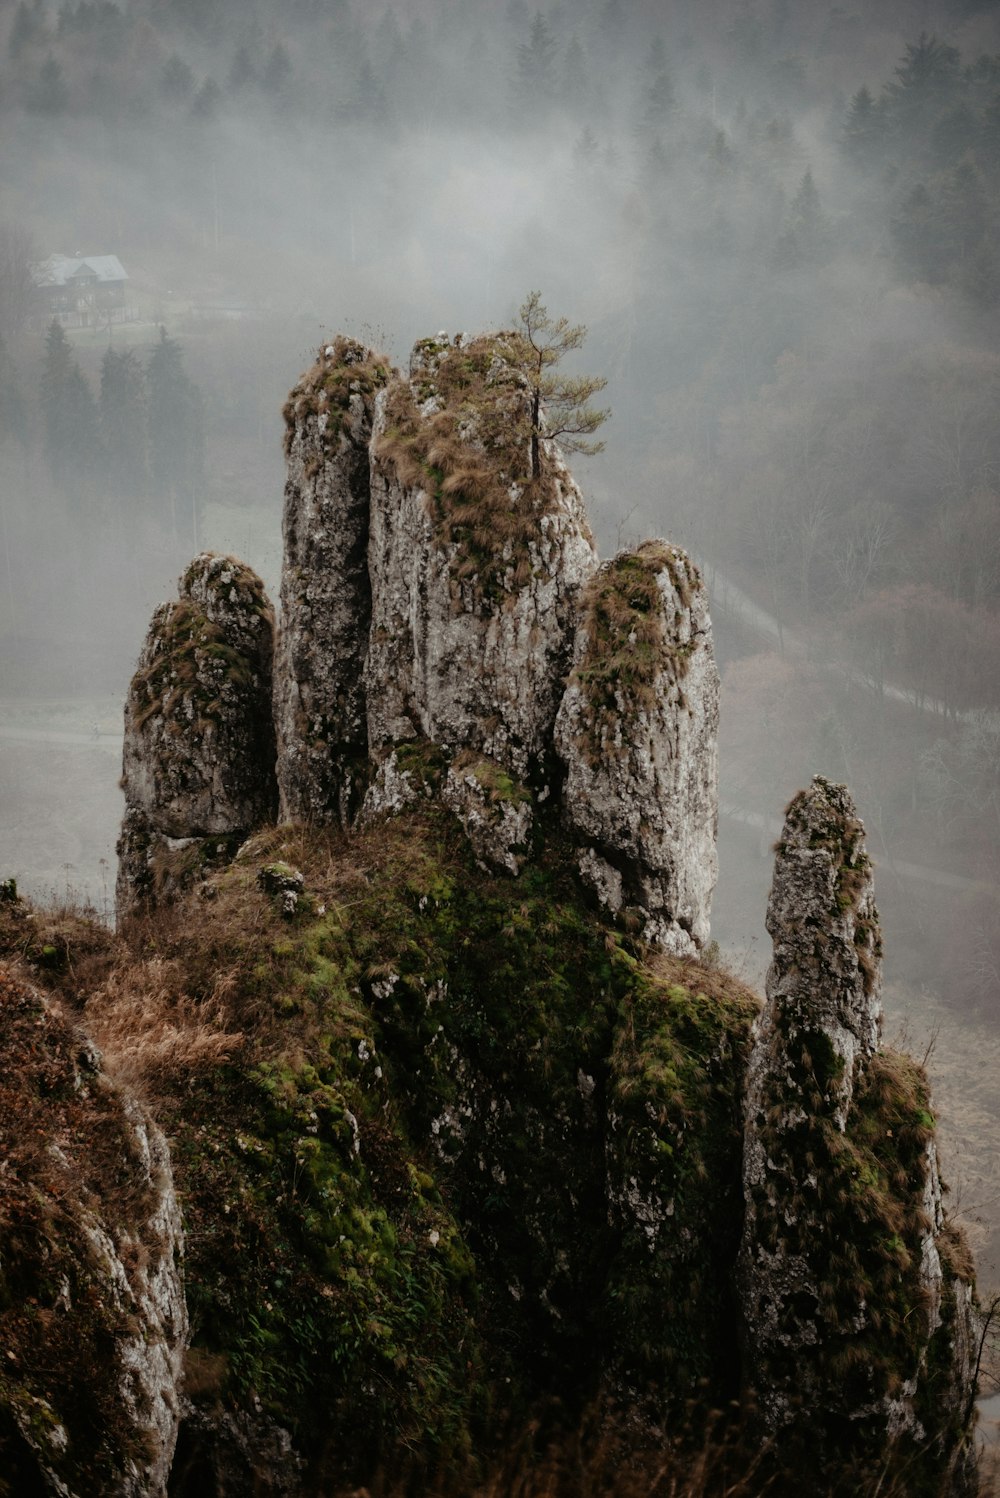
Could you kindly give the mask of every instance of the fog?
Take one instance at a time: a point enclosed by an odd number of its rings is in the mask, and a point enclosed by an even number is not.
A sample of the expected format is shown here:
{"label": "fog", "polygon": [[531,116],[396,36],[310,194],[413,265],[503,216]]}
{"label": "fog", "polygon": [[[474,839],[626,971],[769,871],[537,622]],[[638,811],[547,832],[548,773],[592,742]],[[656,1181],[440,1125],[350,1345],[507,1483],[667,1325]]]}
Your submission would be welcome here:
{"label": "fog", "polygon": [[[552,311],[590,329],[577,368],[608,377],[604,454],[575,464],[604,553],[660,533],[693,551],[709,575],[723,682],[721,868],[713,929],[726,960],[761,982],[771,844],[784,804],[814,771],[849,782],[867,824],[885,930],[889,1025],[931,1056],[963,1211],[980,1218],[981,1274],[995,1279],[998,1205],[986,1141],[1000,1114],[993,1039],[1000,973],[997,860],[1000,832],[1000,424],[1000,20],[990,2],[901,0],[874,8],[769,0],[593,0],[536,7],[430,0],[393,6],[317,0],[83,0],[63,6],[3,1],[0,22],[0,871],[43,897],[86,899],[111,919],[121,704],[148,618],[197,546],[235,552],[259,570],[276,600],[280,567],[281,403],[318,343],[340,329],[385,349],[401,365],[419,335],[507,326],[532,287]],[[64,303],[62,365],[51,348],[53,304],[24,275],[50,256],[116,256],[128,275],[120,309]]]}

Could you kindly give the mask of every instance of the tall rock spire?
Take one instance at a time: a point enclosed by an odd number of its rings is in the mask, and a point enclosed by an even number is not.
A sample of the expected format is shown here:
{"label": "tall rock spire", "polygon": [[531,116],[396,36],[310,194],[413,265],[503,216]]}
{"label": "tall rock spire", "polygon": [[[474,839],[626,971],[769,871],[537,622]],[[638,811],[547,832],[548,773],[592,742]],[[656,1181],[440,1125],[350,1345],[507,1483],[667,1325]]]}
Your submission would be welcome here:
{"label": "tall rock spire", "polygon": [[954,1414],[970,1400],[971,1273],[962,1239],[945,1220],[926,1077],[915,1061],[881,1049],[881,937],[862,825],[847,789],[818,777],[790,803],[779,843],[766,922],[775,947],[747,1080],[744,1186],[747,1213],[738,1269],[747,1372],[767,1426],[786,1440],[811,1442],[820,1464],[826,1451],[843,1459],[896,1441],[919,1456],[928,1474],[951,1473],[953,1491],[962,1491],[967,1453],[955,1443]]}
{"label": "tall rock spire", "polygon": [[201,862],[232,851],[232,845],[275,814],[274,741],[270,706],[273,615],[261,581],[247,566],[231,558],[204,553],[195,558],[179,581],[179,599],[156,609],[126,699],[122,784],[127,805],[118,846],[117,908],[120,920],[154,896],[157,889],[183,873],[193,873]]}
{"label": "tall rock spire", "polygon": [[613,913],[628,905],[641,911],[645,938],[679,955],[691,955],[708,941],[710,904],[717,873],[718,762],[717,751],[719,684],[705,587],[695,566],[680,548],[653,540],[604,564],[583,592],[570,676],[556,722],[555,746],[565,766],[562,815],[581,845],[580,871]]}
{"label": "tall rock spire", "polygon": [[380,399],[373,448],[371,543],[369,557],[373,603],[371,641],[366,666],[370,747],[376,763],[397,743],[423,736],[452,754],[468,750],[485,756],[513,775],[543,790],[548,778],[552,730],[570,652],[578,592],[598,563],[579,489],[553,446],[545,452],[541,475],[533,479],[530,464],[530,399],[509,335],[502,334],[422,340],[414,349],[408,380],[400,380]]}
{"label": "tall rock spire", "polygon": [[285,407],[287,472],[283,522],[284,551],[281,587],[282,623],[276,647],[274,711],[278,754],[277,767],[281,820],[335,820],[347,826],[356,811],[366,781],[367,724],[363,674],[368,649],[371,603],[368,569],[370,505],[370,444],[375,394],[390,378],[389,364],[353,339],[340,336],[320,350],[315,363],[294,388]]}

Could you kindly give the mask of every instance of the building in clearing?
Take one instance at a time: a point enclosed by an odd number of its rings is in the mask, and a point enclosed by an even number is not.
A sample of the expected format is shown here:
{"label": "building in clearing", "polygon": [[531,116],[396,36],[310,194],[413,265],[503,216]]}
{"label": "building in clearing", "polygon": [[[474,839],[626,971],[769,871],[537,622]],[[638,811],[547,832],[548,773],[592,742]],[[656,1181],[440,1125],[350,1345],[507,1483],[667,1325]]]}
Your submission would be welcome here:
{"label": "building in clearing", "polygon": [[98,255],[85,257],[54,254],[31,267],[35,290],[34,313],[39,322],[55,315],[65,326],[79,327],[96,326],[129,321],[134,314],[126,303],[126,284],[128,277],[119,259],[113,255]]}

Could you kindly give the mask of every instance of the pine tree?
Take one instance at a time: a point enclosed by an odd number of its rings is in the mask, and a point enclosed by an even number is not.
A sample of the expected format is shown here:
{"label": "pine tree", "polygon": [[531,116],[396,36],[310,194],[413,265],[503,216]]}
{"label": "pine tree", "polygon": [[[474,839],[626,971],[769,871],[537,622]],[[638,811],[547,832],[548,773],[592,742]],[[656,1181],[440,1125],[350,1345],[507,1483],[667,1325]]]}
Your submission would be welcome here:
{"label": "pine tree", "polygon": [[25,406],[18,383],[16,370],[1,336],[0,337],[0,440],[13,439],[25,444],[26,438],[26,415]]}
{"label": "pine tree", "polygon": [[566,49],[562,65],[561,74],[560,97],[564,107],[573,110],[580,110],[585,101],[589,104],[591,91],[583,49],[576,35],[573,35]]}
{"label": "pine tree", "polygon": [[536,12],[528,42],[519,46],[517,52],[516,95],[519,105],[534,112],[550,108],[555,94],[555,71],[556,41],[550,28],[540,12]]}
{"label": "pine tree", "polygon": [[77,362],[73,357],[71,345],[58,319],[53,319],[47,332],[42,375],[42,410],[45,450],[54,477],[64,483],[70,480],[88,479],[94,476],[99,448],[97,414],[93,398]]}
{"label": "pine tree", "polygon": [[533,480],[541,475],[541,442],[546,439],[558,439],[565,450],[574,453],[594,454],[602,450],[604,443],[590,440],[591,435],[608,418],[609,410],[590,407],[589,400],[607,385],[601,377],[570,377],[555,373],[555,367],[568,352],[581,346],[587,333],[584,325],[571,326],[566,318],[552,319],[541,302],[540,291],[531,291],[520,309],[518,329],[521,347],[521,368],[528,380],[531,394],[531,471]]}
{"label": "pine tree", "polygon": [[41,68],[33,91],[30,96],[33,108],[42,114],[55,115],[64,111],[69,101],[69,95],[62,66],[50,53]]}
{"label": "pine tree", "polygon": [[829,243],[829,223],[822,209],[819,194],[812,176],[811,169],[807,169],[789,209],[784,228],[775,247],[774,262],[777,269],[793,269],[803,265],[819,263],[826,255]]}
{"label": "pine tree", "polygon": [[650,44],[645,67],[647,81],[643,87],[639,119],[639,125],[654,133],[662,129],[675,109],[673,86],[669,75],[666,50],[662,37],[657,35]]}
{"label": "pine tree", "polygon": [[916,43],[907,43],[904,55],[895,70],[896,80],[885,87],[885,96],[890,119],[901,137],[912,131],[921,137],[931,127],[941,111],[952,99],[961,80],[960,55],[957,49],[926,33],[921,33]]}
{"label": "pine tree", "polygon": [[176,538],[189,524],[197,546],[204,470],[204,426],[200,392],[184,371],[182,346],[161,327],[160,340],[149,360],[146,375],[148,410],[148,452],[151,478],[158,492],[171,500],[172,529]]}
{"label": "pine tree", "polygon": [[135,495],[144,491],[146,478],[146,420],[145,375],[138,356],[133,350],[115,351],[109,347],[102,362],[99,407],[101,440],[109,488],[116,494]]}
{"label": "pine tree", "polygon": [[289,90],[292,76],[292,65],[286,48],[278,41],[273,48],[269,56],[262,75],[261,84],[263,89],[277,100],[285,98]]}
{"label": "pine tree", "polygon": [[8,54],[13,59],[19,57],[27,47],[44,39],[46,34],[45,16],[40,0],[29,6],[25,0],[21,0],[17,8],[8,39]]}
{"label": "pine tree", "polygon": [[861,165],[870,164],[875,160],[886,139],[887,127],[885,100],[876,102],[867,86],[863,85],[852,98],[842,136],[844,150],[850,157]]}
{"label": "pine tree", "polygon": [[164,97],[173,100],[184,100],[190,97],[194,89],[194,75],[189,65],[177,53],[173,53],[164,65],[160,80],[160,88]]}

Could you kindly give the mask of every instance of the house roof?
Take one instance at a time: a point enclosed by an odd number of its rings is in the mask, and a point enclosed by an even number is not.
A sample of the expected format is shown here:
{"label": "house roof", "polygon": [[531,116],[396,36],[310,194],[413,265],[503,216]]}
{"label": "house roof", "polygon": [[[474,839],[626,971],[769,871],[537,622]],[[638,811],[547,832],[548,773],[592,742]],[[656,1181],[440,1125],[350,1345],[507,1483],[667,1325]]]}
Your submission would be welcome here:
{"label": "house roof", "polygon": [[53,254],[46,260],[35,265],[32,269],[33,278],[36,286],[45,288],[70,285],[90,275],[94,275],[99,284],[119,282],[129,279],[117,256],[109,255],[78,257],[69,257],[59,254]]}

